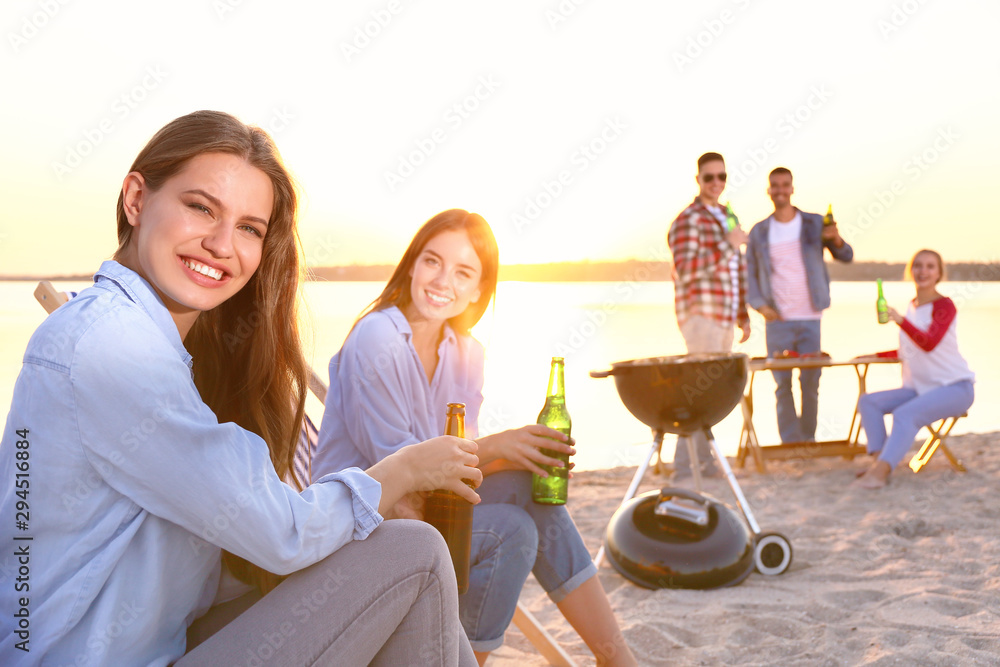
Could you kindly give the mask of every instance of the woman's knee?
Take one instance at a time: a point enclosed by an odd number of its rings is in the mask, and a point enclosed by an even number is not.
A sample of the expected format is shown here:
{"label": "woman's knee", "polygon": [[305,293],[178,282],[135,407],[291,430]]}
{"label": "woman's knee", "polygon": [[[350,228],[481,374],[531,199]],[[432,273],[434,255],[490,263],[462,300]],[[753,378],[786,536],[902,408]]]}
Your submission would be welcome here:
{"label": "woman's knee", "polygon": [[400,555],[403,560],[421,564],[426,567],[436,569],[446,564],[450,567],[451,562],[448,548],[442,536],[438,530],[424,521],[405,519],[386,520],[364,541],[368,542],[374,539],[373,545],[380,553]]}
{"label": "woman's knee", "polygon": [[518,553],[537,553],[539,539],[537,527],[533,518],[522,508],[515,506],[507,506],[508,510],[505,525],[505,542],[517,547]]}
{"label": "woman's knee", "polygon": [[482,548],[489,553],[479,553],[480,560],[501,560],[530,554],[532,563],[538,548],[538,531],[534,520],[522,507],[506,504],[492,504],[478,507],[476,511],[478,515],[475,520],[474,529],[481,541]]}
{"label": "woman's knee", "polygon": [[906,427],[916,431],[931,422],[926,417],[923,411],[909,403],[905,403],[896,408],[891,412],[893,420],[893,431],[898,427]]}

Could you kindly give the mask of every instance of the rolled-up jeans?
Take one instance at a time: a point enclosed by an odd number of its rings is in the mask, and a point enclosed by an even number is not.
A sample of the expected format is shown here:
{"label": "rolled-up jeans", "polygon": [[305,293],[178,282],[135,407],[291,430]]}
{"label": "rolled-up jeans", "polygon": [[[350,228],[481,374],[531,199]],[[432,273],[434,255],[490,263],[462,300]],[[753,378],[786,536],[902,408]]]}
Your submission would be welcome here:
{"label": "rolled-up jeans", "polygon": [[504,504],[487,504],[485,500],[474,508],[473,517],[468,591],[459,596],[460,618],[473,649],[479,652],[491,652],[503,644],[505,631],[512,619],[521,589],[531,570],[531,563],[521,555],[525,552],[535,552],[538,544],[537,530],[531,517],[520,507]]}
{"label": "rolled-up jeans", "polygon": [[[529,571],[533,573],[539,583],[553,601],[558,602],[597,573],[590,554],[565,506],[536,504],[531,499],[531,473],[526,471],[503,471],[487,476],[477,491],[483,501],[473,511],[473,561],[468,592],[459,597],[461,620],[474,649],[481,652],[491,651],[502,645],[504,633],[512,618],[521,589]],[[483,553],[492,555],[487,559],[483,559]]]}
{"label": "rolled-up jeans", "polygon": [[[962,415],[971,407],[974,399],[974,390],[972,381],[965,380],[929,390],[921,394],[910,388],[902,388],[861,395],[859,400],[858,409],[867,439],[867,451],[895,468],[910,449],[918,432],[922,427],[944,418]],[[886,437],[884,417],[890,413],[894,416],[891,433]]]}

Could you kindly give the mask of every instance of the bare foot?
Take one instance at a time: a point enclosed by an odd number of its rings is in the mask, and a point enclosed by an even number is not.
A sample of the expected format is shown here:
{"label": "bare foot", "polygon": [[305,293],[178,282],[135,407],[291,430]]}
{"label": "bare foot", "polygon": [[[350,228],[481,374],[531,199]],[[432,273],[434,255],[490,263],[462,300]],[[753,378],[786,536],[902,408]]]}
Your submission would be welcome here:
{"label": "bare foot", "polygon": [[876,461],[872,466],[859,477],[853,484],[859,488],[870,489],[877,489],[885,487],[888,483],[889,478],[891,471],[889,464],[883,461]]}
{"label": "bare foot", "polygon": [[872,466],[875,465],[874,462],[869,464],[863,468],[859,468],[854,471],[854,477],[863,477],[865,473],[872,469]]}

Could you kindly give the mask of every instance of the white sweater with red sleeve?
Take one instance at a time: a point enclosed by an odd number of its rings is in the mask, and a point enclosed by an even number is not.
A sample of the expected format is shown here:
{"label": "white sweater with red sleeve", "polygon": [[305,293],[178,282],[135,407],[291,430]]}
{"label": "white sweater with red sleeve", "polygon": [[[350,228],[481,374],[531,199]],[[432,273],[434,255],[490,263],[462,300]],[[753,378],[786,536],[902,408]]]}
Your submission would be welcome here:
{"label": "white sweater with red sleeve", "polygon": [[950,298],[944,297],[918,306],[912,300],[900,329],[899,357],[902,363],[903,386],[922,394],[932,389],[965,380],[974,381],[975,376],[958,350],[956,323],[956,308]]}

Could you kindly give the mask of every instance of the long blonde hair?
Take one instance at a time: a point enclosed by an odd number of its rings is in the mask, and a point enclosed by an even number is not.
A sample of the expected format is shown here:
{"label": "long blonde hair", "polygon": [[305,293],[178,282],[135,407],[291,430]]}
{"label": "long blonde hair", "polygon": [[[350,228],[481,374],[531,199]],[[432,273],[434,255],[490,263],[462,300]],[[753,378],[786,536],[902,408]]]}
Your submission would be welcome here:
{"label": "long blonde hair", "polygon": [[[301,491],[305,483],[296,476],[293,463],[303,421],[308,372],[299,336],[297,311],[301,268],[301,245],[296,228],[297,197],[295,187],[271,138],[262,129],[246,125],[231,115],[214,111],[197,111],[172,121],[156,133],[138,155],[129,171],[141,173],[149,190],[157,190],[193,158],[204,153],[224,153],[240,157],[269,177],[273,188],[273,207],[258,269],[241,291],[214,309],[201,313],[183,342],[193,357],[194,380],[204,402],[213,410],[220,422],[234,422],[267,441],[273,466],[281,480],[292,480]],[[281,578],[227,552],[223,557],[233,573],[267,593]],[[123,257],[131,241],[133,228],[125,217],[123,196],[118,196],[117,215],[119,247],[114,257]]]}

